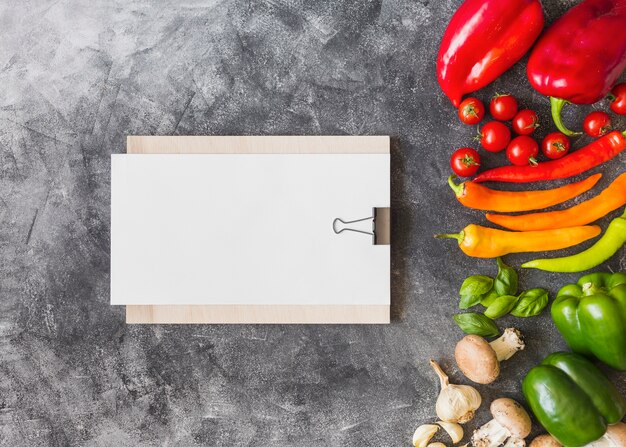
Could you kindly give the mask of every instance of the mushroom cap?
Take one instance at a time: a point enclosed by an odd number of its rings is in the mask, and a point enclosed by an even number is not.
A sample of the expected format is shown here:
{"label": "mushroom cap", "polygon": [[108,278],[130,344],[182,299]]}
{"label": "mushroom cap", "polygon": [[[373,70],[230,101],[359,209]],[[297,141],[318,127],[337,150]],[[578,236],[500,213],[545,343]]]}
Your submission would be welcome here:
{"label": "mushroom cap", "polygon": [[548,434],[543,434],[534,438],[532,442],[530,443],[529,447],[563,447],[554,437]]}
{"label": "mushroom cap", "polygon": [[626,446],[626,424],[622,422],[618,422],[618,423],[608,426],[605,436],[609,438],[616,446]]}
{"label": "mushroom cap", "polygon": [[477,335],[467,335],[457,343],[455,350],[455,357],[458,367],[466,377],[474,382],[481,384],[487,384],[491,383],[499,376],[500,370],[500,366],[495,352],[489,343],[483,338]]}
{"label": "mushroom cap", "polygon": [[519,403],[512,399],[508,398],[500,398],[495,400],[491,403],[490,410],[495,420],[509,431],[513,437],[520,438],[524,438],[529,435],[532,427],[532,424],[529,416],[525,409]]}

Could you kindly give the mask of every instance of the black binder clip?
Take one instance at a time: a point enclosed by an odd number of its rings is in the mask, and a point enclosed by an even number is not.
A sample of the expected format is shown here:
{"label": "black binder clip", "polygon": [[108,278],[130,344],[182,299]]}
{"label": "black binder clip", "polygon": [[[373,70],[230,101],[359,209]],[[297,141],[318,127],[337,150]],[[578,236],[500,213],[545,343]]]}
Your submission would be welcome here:
{"label": "black binder clip", "polygon": [[390,207],[384,207],[382,208],[373,208],[373,215],[368,217],[349,221],[345,221],[340,218],[335,218],[332,224],[333,230],[336,234],[340,234],[345,231],[349,231],[368,235],[372,237],[372,243],[375,245],[390,245]]}

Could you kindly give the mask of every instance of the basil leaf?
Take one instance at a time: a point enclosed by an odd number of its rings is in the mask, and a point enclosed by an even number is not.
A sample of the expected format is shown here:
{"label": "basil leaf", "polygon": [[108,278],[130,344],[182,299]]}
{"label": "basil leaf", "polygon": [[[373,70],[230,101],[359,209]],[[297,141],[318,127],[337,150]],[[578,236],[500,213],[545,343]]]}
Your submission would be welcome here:
{"label": "basil leaf", "polygon": [[485,307],[489,307],[498,297],[498,295],[496,291],[492,288],[489,293],[488,293],[481,298],[480,304],[484,306]]}
{"label": "basil leaf", "polygon": [[502,317],[510,312],[515,306],[519,297],[512,295],[505,295],[497,298],[490,304],[484,312],[484,315],[492,319],[496,319]]}
{"label": "basil leaf", "polygon": [[459,309],[467,309],[476,305],[480,303],[482,295],[467,295],[465,296],[461,296],[461,298],[459,302]]}
{"label": "basil leaf", "polygon": [[540,288],[536,288],[525,291],[521,294],[514,308],[512,309],[511,314],[518,317],[532,317],[540,314],[547,305],[549,300],[549,296],[546,290]]}
{"label": "basil leaf", "polygon": [[470,313],[456,314],[453,317],[458,326],[467,334],[473,334],[485,337],[496,336],[500,333],[498,328],[493,320],[482,314],[471,312]]}
{"label": "basil leaf", "polygon": [[461,299],[459,304],[459,308],[464,309],[471,307],[479,303],[482,297],[490,291],[493,285],[494,280],[490,277],[479,275],[474,275],[465,279],[461,286],[459,292]]}
{"label": "basil leaf", "polygon": [[509,295],[516,295],[518,290],[518,276],[516,271],[511,267],[507,265],[498,257],[497,259],[498,273],[495,279],[493,287],[498,296]]}

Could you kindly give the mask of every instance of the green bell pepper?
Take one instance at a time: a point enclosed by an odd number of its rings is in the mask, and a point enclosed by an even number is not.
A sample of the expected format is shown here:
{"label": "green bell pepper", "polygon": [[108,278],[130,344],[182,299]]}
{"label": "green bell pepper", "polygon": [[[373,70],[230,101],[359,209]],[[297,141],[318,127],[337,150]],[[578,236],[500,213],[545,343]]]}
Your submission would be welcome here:
{"label": "green bell pepper", "polygon": [[558,352],[547,356],[541,364],[531,369],[524,379],[522,385],[523,393],[533,413],[544,428],[562,444],[567,447],[581,447],[604,436],[608,425],[619,422],[626,413],[626,402],[612,382],[596,366],[583,356],[574,353]]}
{"label": "green bell pepper", "polygon": [[626,370],[626,274],[620,273],[593,273],[581,277],[576,284],[569,284],[560,289],[551,307],[551,315],[558,329],[572,350],[583,355],[594,356],[601,361],[612,367],[622,371]]}

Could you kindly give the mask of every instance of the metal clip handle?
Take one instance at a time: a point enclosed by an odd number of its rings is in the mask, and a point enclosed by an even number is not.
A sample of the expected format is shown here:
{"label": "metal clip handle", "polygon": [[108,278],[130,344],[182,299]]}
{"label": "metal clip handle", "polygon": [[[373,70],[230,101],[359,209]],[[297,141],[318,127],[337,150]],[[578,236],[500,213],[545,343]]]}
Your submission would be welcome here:
{"label": "metal clip handle", "polygon": [[336,234],[340,234],[345,231],[349,231],[368,235],[372,237],[374,245],[390,245],[390,208],[385,208],[373,208],[373,215],[368,217],[347,221],[340,218],[335,218],[332,224],[333,230]]}

